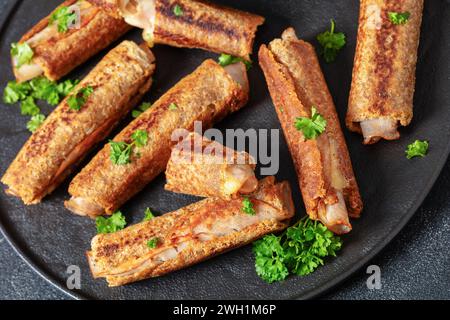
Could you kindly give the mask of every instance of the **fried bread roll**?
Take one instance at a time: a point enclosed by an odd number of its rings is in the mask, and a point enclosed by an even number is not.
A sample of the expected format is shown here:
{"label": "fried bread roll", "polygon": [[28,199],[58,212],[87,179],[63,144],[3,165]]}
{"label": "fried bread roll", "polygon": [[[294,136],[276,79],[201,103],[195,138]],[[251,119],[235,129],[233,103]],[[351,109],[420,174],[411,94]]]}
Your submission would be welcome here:
{"label": "fried bread roll", "polygon": [[[23,147],[2,178],[2,182],[8,186],[7,193],[20,197],[25,204],[35,204],[56,188],[93,146],[105,138],[116,124],[137,104],[145,92],[150,88],[152,81],[152,75],[155,68],[153,55],[146,45],[140,47],[131,41],[124,41],[108,53],[92,71],[75,87],[72,94],[65,98],[57,108],[49,115],[45,121],[29,139]],[[91,87],[93,91],[78,111],[69,107],[68,99],[81,89]]]}
{"label": "fried bread roll", "polygon": [[[118,286],[148,278],[160,276],[198,263],[229,250],[245,245],[269,233],[279,231],[287,227],[289,220],[294,214],[294,208],[291,196],[291,191],[288,182],[275,184],[272,176],[260,181],[259,188],[249,196],[255,210],[255,215],[250,215],[242,211],[242,198],[227,200],[219,198],[209,198],[172,212],[132,226],[112,234],[101,234],[94,237],[91,243],[91,251],[86,252],[92,273],[95,278],[104,277],[110,286]],[[146,245],[150,240],[155,244],[154,249]]]}
{"label": "fried bread roll", "polygon": [[[399,125],[408,126],[413,116],[413,99],[415,84],[415,72],[416,66],[423,6],[423,0],[361,0],[357,43],[346,122],[347,127],[351,130],[363,134],[365,144],[377,143],[380,139],[393,140],[398,139],[400,135],[397,129]],[[388,16],[396,13],[410,14],[405,24],[394,24]]]}
{"label": "fried bread roll", "polygon": [[58,7],[54,12],[62,7],[66,7],[75,12],[79,12],[79,28],[70,28],[63,32],[58,31],[58,22],[51,23],[51,14],[42,20],[29,31],[20,39],[19,44],[27,42],[33,52],[33,57],[31,62],[17,67],[17,61],[13,57],[13,70],[17,81],[20,82],[26,81],[43,74],[50,80],[58,80],[101,50],[105,48],[132,28],[121,18],[115,18],[108,14],[102,9],[93,5],[88,1],[67,0]]}
{"label": "fried bread roll", "polygon": [[205,197],[218,197],[226,199],[234,198],[239,194],[248,194],[254,192],[259,184],[254,173],[255,161],[247,152],[237,152],[218,143],[205,138],[196,133],[190,133],[187,137],[173,148],[165,173],[167,182],[164,189],[174,192]]}
{"label": "fried bread roll", "polygon": [[[271,96],[295,165],[302,194],[306,209],[311,219],[319,220],[331,230],[337,234],[348,233],[351,229],[349,216],[358,217],[362,208],[362,204],[349,155],[332,99],[323,76],[314,48],[308,43],[297,39],[294,29],[290,28],[283,33],[282,38],[273,40],[268,46],[262,45],[259,52],[259,61],[265,75]],[[315,139],[306,140],[302,132],[297,130],[294,125],[295,121],[298,117],[309,117],[313,105],[327,122],[325,131]]]}
{"label": "fried bread roll", "polygon": [[117,17],[122,17],[131,25],[144,29],[143,37],[151,47],[155,44],[165,44],[177,47],[199,48],[214,52],[231,54],[249,60],[256,31],[259,25],[263,24],[265,18],[238,10],[216,5],[205,1],[183,0],[92,0],[98,5],[103,7]]}
{"label": "fried bread roll", "polygon": [[241,108],[248,101],[248,83],[245,65],[241,62],[223,68],[212,60],[208,59],[199,66],[194,72],[183,79],[161,97],[145,112],[132,122],[114,138],[114,141],[130,143],[133,135],[138,130],[145,131],[148,135],[148,141],[146,145],[139,148],[138,154],[131,154],[130,163],[122,165],[114,164],[110,159],[111,145],[107,144],[75,178],[70,184],[69,191],[72,197],[65,203],[66,207],[75,213],[93,217],[104,214],[111,214],[164,170],[170,157],[171,149],[179,140],[173,141],[172,134],[176,129],[194,130],[194,121],[201,121],[204,128],[210,126],[228,114]]}

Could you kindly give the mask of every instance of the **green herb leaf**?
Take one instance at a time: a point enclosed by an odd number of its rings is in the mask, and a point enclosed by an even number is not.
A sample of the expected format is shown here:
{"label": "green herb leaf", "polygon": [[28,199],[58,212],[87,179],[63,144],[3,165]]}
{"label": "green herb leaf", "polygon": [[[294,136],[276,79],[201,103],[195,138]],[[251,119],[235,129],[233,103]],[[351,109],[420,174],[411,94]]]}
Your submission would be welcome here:
{"label": "green herb leaf", "polygon": [[173,9],[173,13],[178,17],[183,15],[184,13],[180,5],[176,4]]}
{"label": "green herb leaf", "polygon": [[143,221],[148,221],[154,218],[155,217],[150,208],[146,208],[145,212],[144,213],[144,217]]}
{"label": "green herb leaf", "polygon": [[318,41],[322,47],[321,53],[327,63],[334,62],[339,51],[345,46],[346,40],[345,34],[341,32],[335,33],[335,24],[334,20],[331,20],[331,27],[330,31],[326,31],[320,34],[316,37]]}
{"label": "green herb leaf", "polygon": [[251,215],[255,215],[256,213],[255,209],[253,204],[249,198],[250,197],[244,197],[243,201],[242,202],[242,211],[247,214]]}
{"label": "green herb leaf", "polygon": [[136,118],[141,114],[147,110],[152,106],[151,103],[147,102],[143,102],[138,108],[133,110],[132,113],[133,118]]}
{"label": "green herb leaf", "polygon": [[407,159],[410,159],[414,157],[424,157],[427,153],[429,145],[428,141],[423,141],[417,140],[407,146],[406,155]]}
{"label": "green herb leaf", "polygon": [[28,82],[20,83],[19,84],[14,81],[9,81],[5,89],[4,88],[3,99],[4,103],[9,104],[13,104],[19,101],[21,101],[25,99],[29,95],[31,88]]}
{"label": "green herb leaf", "polygon": [[89,86],[87,86],[80,89],[79,89],[77,93],[73,94],[67,99],[67,103],[70,109],[77,111],[79,111],[86,103],[89,97],[93,92],[94,91],[93,87]]}
{"label": "green herb leaf", "polygon": [[69,9],[69,7],[63,6],[53,12],[49,20],[49,25],[51,25],[55,23],[57,23],[57,28],[59,33],[64,33],[68,31],[70,25],[71,25],[76,21],[77,17],[76,13],[72,10]]}
{"label": "green herb leaf", "polygon": [[155,238],[153,238],[147,241],[147,246],[152,249],[156,248],[158,244],[159,240],[156,236]]}
{"label": "green herb leaf", "polygon": [[128,144],[124,142],[118,142],[110,141],[110,160],[116,165],[125,165],[131,162],[131,158],[132,144]]}
{"label": "green herb leaf", "polygon": [[324,258],[328,256],[336,256],[336,252],[342,247],[342,241],[318,221],[313,221],[308,218],[303,218],[296,225],[289,227],[281,236],[267,235],[262,239],[255,242],[253,246],[253,251],[255,255],[255,268],[257,273],[261,278],[269,283],[282,280],[286,278],[290,272],[299,275],[306,275],[316,270],[319,266],[324,264]]}
{"label": "green herb leaf", "polygon": [[40,109],[36,104],[34,98],[30,96],[29,96],[24,100],[22,101],[21,106],[21,114],[23,115],[27,115],[32,116],[36,115],[40,113]]}
{"label": "green herb leaf", "polygon": [[302,131],[303,134],[306,140],[314,139],[324,132],[327,124],[327,122],[324,117],[320,115],[317,111],[315,107],[312,107],[311,112],[311,118],[302,117],[298,117],[295,122],[295,126],[297,130]]}
{"label": "green herb leaf", "polygon": [[260,240],[256,241],[253,245],[253,251],[255,255],[255,269],[257,274],[265,281],[269,283],[284,280],[288,276],[289,272],[284,262],[284,251],[280,242],[280,238],[272,234],[266,236]]}
{"label": "green herb leaf", "polygon": [[14,64],[16,68],[20,68],[22,65],[30,63],[34,55],[34,53],[30,46],[29,47],[28,43],[24,42],[25,43],[12,43],[11,46],[11,55],[14,59]]}
{"label": "green herb leaf", "polygon": [[252,67],[252,62],[239,57],[237,57],[227,54],[221,54],[218,59],[218,63],[223,67],[230,65],[235,63],[242,62],[245,64],[247,71]]}
{"label": "green herb leaf", "polygon": [[395,25],[401,25],[406,24],[409,19],[410,15],[410,13],[408,12],[402,12],[404,13],[398,12],[388,12],[388,17],[391,22]]}
{"label": "green herb leaf", "polygon": [[168,108],[170,110],[177,110],[178,108],[178,107],[175,103],[171,103]]}
{"label": "green herb leaf", "polygon": [[148,140],[148,135],[147,131],[143,130],[136,130],[131,136],[132,140],[133,138],[134,144],[138,147],[143,147],[147,144]]}
{"label": "green herb leaf", "polygon": [[46,116],[42,114],[38,114],[33,116],[32,117],[29,121],[28,121],[26,126],[29,131],[34,133],[42,124],[45,120]]}
{"label": "green herb leaf", "polygon": [[125,217],[123,215],[120,211],[116,211],[116,212],[112,214],[109,218],[101,217],[101,216],[96,218],[96,221],[97,233],[112,233],[121,230],[125,227],[126,223]]}

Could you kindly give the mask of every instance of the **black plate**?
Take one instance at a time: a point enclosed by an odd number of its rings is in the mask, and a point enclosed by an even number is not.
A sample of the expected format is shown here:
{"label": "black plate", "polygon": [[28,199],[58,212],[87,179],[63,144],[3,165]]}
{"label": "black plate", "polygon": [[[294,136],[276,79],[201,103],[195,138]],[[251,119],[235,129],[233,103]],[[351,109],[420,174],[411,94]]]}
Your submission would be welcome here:
{"label": "black plate", "polygon": [[[63,200],[67,199],[67,182],[61,186],[40,205],[26,207],[17,199],[0,194],[1,228],[5,236],[18,252],[40,275],[71,296],[79,298],[192,299],[270,298],[274,299],[314,297],[337,284],[366,263],[386,245],[401,229],[415,212],[439,175],[450,151],[450,54],[448,36],[450,32],[450,6],[447,1],[426,1],[418,63],[414,119],[409,127],[402,129],[402,138],[394,142],[382,142],[372,146],[362,146],[360,137],[344,129],[365,205],[361,220],[354,221],[354,229],[351,234],[344,237],[344,247],[338,256],[309,276],[303,277],[289,277],[286,281],[268,285],[255,275],[251,246],[236,250],[190,268],[156,279],[148,280],[118,288],[108,288],[104,280],[92,280],[84,254],[90,247],[90,241],[95,233],[94,221],[70,214],[63,206]],[[341,119],[344,119],[350,83],[357,25],[358,7],[355,1],[299,1],[275,0],[244,1],[230,0],[220,2],[266,16],[266,24],[258,31],[255,49],[281,34],[284,28],[294,25],[299,36],[312,42],[317,47],[315,35],[329,27],[329,19],[335,19],[338,29],[347,33],[347,45],[335,63],[322,66]],[[59,1],[18,1],[1,30],[1,51],[0,84],[3,88],[13,77],[9,61],[9,44],[19,39],[23,33],[54,8]],[[205,58],[218,56],[203,51],[157,46],[154,50],[157,60],[156,82],[146,100],[153,101],[184,76],[196,68]],[[280,128],[261,72],[256,62],[249,74],[251,82],[251,101],[245,108],[221,122],[217,128]],[[194,201],[193,198],[163,191],[164,177],[160,176],[123,208],[129,224],[141,221],[146,206],[160,212],[169,212]],[[0,105],[1,174],[4,172],[30,134],[25,128],[26,118],[21,116],[17,106]],[[293,166],[284,139],[280,137],[281,164],[277,179],[289,179],[293,187],[298,215],[304,214]],[[430,143],[429,155],[424,159],[406,160],[404,153],[406,145],[416,139],[427,139]],[[82,289],[77,291],[66,290],[66,270],[69,265],[80,265],[82,272]],[[105,53],[105,51],[71,74],[69,78],[78,78],[86,74]],[[141,41],[140,32],[134,30],[127,38]],[[47,114],[52,109],[45,107]]]}

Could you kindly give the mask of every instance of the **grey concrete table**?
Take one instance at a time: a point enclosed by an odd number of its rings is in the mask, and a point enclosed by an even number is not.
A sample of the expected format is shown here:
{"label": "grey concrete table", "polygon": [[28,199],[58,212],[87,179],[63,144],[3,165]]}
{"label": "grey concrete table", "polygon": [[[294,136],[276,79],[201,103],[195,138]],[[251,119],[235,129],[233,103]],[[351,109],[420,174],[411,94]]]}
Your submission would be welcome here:
{"label": "grey concrete table", "polygon": [[[366,285],[367,276],[365,267],[345,282],[325,295],[325,299],[450,299],[450,257],[449,253],[450,237],[450,161],[448,161],[439,179],[421,207],[401,233],[374,259],[368,265],[374,264],[380,266],[382,288],[378,290],[369,290]],[[18,257],[6,241],[0,235],[0,299],[70,299],[64,293],[55,288],[37,275]],[[0,0],[0,22],[4,19],[4,14],[13,1],[9,0]]]}

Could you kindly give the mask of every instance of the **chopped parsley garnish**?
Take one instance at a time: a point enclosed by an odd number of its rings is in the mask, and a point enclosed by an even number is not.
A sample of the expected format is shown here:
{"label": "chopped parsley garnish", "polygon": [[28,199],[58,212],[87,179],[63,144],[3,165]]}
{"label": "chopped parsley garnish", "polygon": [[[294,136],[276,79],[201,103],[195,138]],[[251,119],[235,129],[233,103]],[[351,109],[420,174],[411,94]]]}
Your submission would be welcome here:
{"label": "chopped parsley garnish", "polygon": [[16,81],[9,81],[5,89],[4,88],[3,99],[4,103],[9,104],[13,104],[19,101],[25,100],[29,94],[31,90],[30,84],[28,82],[20,83],[16,83]]}
{"label": "chopped parsley garnish", "polygon": [[280,236],[268,235],[253,244],[253,251],[255,255],[255,265],[256,273],[265,281],[269,283],[284,280],[291,273],[303,276],[311,273],[316,270],[319,266],[324,264],[324,258],[328,256],[336,256],[336,252],[341,248],[342,242],[339,237],[335,235],[330,231],[321,223],[317,221],[313,221],[306,217],[297,223],[289,228]]}
{"label": "chopped parsley garnish", "polygon": [[152,106],[151,103],[147,102],[143,102],[138,108],[133,110],[132,112],[132,116],[133,118],[137,118],[139,116],[144,112],[150,108]]}
{"label": "chopped parsley garnish", "polygon": [[171,103],[168,107],[169,110],[177,110],[178,108],[178,107],[175,103]]}
{"label": "chopped parsley garnish", "polygon": [[298,117],[295,122],[295,126],[297,130],[302,131],[303,134],[306,140],[314,139],[318,137],[322,133],[324,132],[327,124],[327,122],[324,117],[320,115],[317,111],[315,107],[312,107],[311,112],[311,118],[302,117]]}
{"label": "chopped parsley garnish", "polygon": [[156,248],[158,244],[159,240],[156,236],[155,238],[153,238],[147,241],[147,246],[152,249]]}
{"label": "chopped parsley garnish", "polygon": [[255,209],[253,204],[249,198],[250,197],[244,197],[243,201],[242,202],[242,211],[247,214],[251,215],[255,215],[256,213]]}
{"label": "chopped parsley garnish", "polygon": [[69,9],[69,7],[63,6],[53,12],[49,20],[49,25],[57,24],[57,28],[58,32],[63,33],[67,32],[70,26],[74,24],[77,19],[77,15],[74,11]]}
{"label": "chopped parsley garnish", "polygon": [[110,158],[114,165],[125,165],[131,163],[131,154],[134,146],[139,147],[137,148],[143,147],[147,144],[148,140],[148,135],[147,131],[143,130],[137,130],[131,135],[132,141],[133,139],[132,143],[128,143],[121,141],[120,142],[110,141]]}
{"label": "chopped parsley garnish", "polygon": [[410,13],[408,12],[402,12],[404,13],[398,12],[388,12],[388,17],[391,22],[395,25],[399,25],[406,24],[409,19],[410,15]]}
{"label": "chopped parsley garnish", "polygon": [[34,56],[34,52],[28,44],[29,43],[23,42],[25,43],[12,43],[11,46],[11,55],[14,59],[14,63],[16,68],[20,68],[22,65],[29,64]]}
{"label": "chopped parsley garnish", "polygon": [[126,223],[125,217],[123,215],[120,211],[116,211],[116,212],[112,214],[109,218],[106,218],[101,216],[96,218],[96,223],[97,233],[112,233],[121,230],[125,227]]}
{"label": "chopped parsley garnish", "polygon": [[239,57],[237,57],[227,54],[221,54],[218,59],[218,63],[223,67],[240,62],[242,62],[245,64],[247,71],[252,67],[252,62]]}
{"label": "chopped parsley garnish", "polygon": [[93,92],[94,91],[93,87],[89,86],[87,86],[80,89],[79,89],[77,93],[73,94],[67,99],[67,103],[70,109],[77,111],[79,111],[86,103],[89,97]]}
{"label": "chopped parsley garnish", "polygon": [[429,145],[430,144],[426,141],[415,140],[414,142],[408,145],[406,151],[405,150],[407,159],[410,159],[414,157],[424,157],[427,153]]}
{"label": "chopped parsley garnish", "polygon": [[176,4],[173,9],[173,13],[178,17],[183,15],[184,13],[180,5]]}
{"label": "chopped parsley garnish", "polygon": [[327,63],[334,62],[338,53],[344,46],[346,42],[346,38],[344,33],[340,32],[335,33],[335,24],[334,20],[331,20],[331,27],[330,31],[326,31],[320,34],[316,37],[318,41],[322,47],[321,54],[324,58]]}
{"label": "chopped parsley garnish", "polygon": [[32,116],[30,120],[28,121],[26,126],[29,131],[34,133],[42,124],[45,120],[46,116],[42,114],[38,114],[33,116]]}
{"label": "chopped parsley garnish", "polygon": [[154,218],[155,217],[150,208],[146,208],[145,212],[144,213],[144,217],[143,221],[148,221]]}
{"label": "chopped parsley garnish", "polygon": [[23,115],[27,115],[32,116],[36,115],[40,113],[40,109],[36,104],[34,98],[30,96],[29,95],[26,99],[21,102],[21,114]]}

